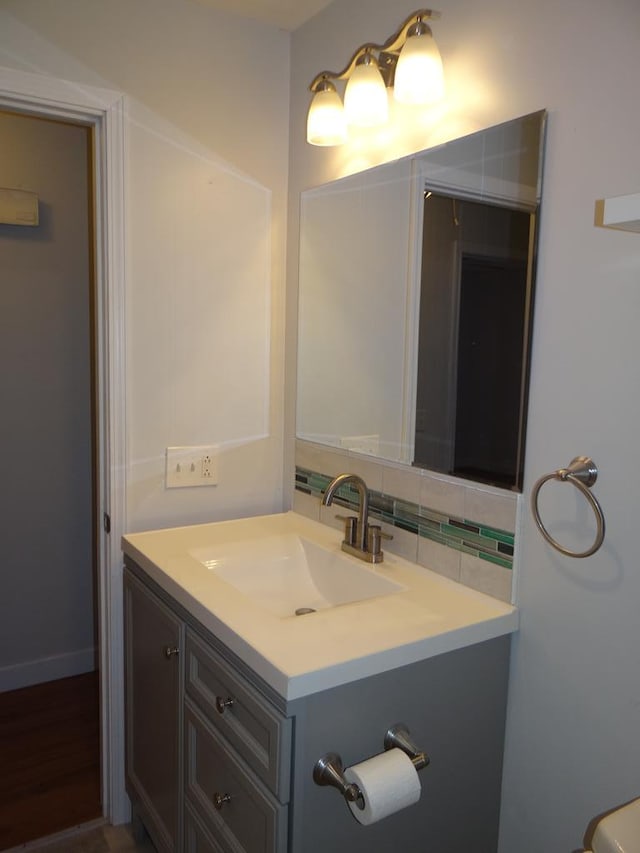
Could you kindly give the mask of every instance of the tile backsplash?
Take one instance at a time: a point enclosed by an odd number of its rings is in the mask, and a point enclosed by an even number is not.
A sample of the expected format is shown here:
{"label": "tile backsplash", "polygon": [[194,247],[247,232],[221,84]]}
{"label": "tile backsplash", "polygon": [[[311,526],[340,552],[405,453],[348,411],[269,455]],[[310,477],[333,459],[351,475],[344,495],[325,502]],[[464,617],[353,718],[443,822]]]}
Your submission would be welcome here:
{"label": "tile backsplash", "polygon": [[[467,481],[453,481],[428,471],[389,464],[351,452],[332,449],[297,440],[294,510],[342,530],[343,523],[335,518],[335,507],[322,507],[322,494],[333,477],[342,472],[358,474],[366,481],[370,496],[370,514],[393,539],[384,543],[384,548],[459,582],[506,601],[511,601],[516,519],[518,495],[489,487],[478,486]],[[334,503],[353,511],[358,507],[358,493],[347,484],[338,491]]]}

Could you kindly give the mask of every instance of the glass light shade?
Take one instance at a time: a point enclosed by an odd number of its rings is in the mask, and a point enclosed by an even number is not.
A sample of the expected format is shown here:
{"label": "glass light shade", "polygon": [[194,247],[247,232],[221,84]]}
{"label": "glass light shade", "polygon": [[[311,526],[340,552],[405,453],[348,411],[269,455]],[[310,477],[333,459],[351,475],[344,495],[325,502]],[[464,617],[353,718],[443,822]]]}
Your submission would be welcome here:
{"label": "glass light shade", "polygon": [[347,128],[345,114],[342,102],[335,88],[332,84],[327,88],[321,89],[315,92],[309,108],[307,120],[307,142],[312,145],[323,146],[330,146],[343,144],[347,139]]}
{"label": "glass light shade", "polygon": [[444,79],[442,62],[438,48],[430,31],[420,34],[416,34],[409,37],[401,51],[395,72],[394,89],[394,96],[397,101],[407,104],[420,105],[434,103],[442,99],[444,95]]}
{"label": "glass light shade", "polygon": [[372,127],[384,124],[388,118],[388,104],[386,87],[376,61],[374,57],[369,56],[367,60],[356,65],[347,83],[345,94],[344,106],[347,123],[363,127]]}

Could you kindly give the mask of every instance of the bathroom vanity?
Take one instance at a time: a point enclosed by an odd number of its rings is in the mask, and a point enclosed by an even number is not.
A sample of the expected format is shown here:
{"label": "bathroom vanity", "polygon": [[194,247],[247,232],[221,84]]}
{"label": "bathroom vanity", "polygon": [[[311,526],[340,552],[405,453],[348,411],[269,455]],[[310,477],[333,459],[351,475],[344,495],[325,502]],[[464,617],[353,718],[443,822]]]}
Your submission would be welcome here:
{"label": "bathroom vanity", "polygon": [[[518,626],[516,609],[391,555],[375,569],[341,553],[338,532],[291,512],[278,515],[124,536],[125,571],[126,779],[136,821],[142,822],[160,853],[318,853],[330,849],[358,853],[495,851],[497,841],[510,634]],[[385,732],[399,721],[407,726],[416,745],[431,761],[419,774],[422,790],[419,802],[367,827],[356,821],[338,790],[314,784],[314,764],[328,752],[338,752],[347,767],[382,752]],[[316,573],[331,578],[326,589]]]}

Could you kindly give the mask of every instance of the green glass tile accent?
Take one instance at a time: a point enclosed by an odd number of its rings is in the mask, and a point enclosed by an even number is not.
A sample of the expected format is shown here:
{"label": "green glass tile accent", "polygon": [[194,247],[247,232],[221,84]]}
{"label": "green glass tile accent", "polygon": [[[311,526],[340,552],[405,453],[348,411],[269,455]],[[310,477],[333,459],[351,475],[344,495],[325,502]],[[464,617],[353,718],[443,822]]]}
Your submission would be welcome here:
{"label": "green glass tile accent", "polygon": [[[512,569],[512,556],[502,550],[498,551],[498,542],[513,550],[515,537],[513,533],[481,525],[469,519],[454,518],[436,510],[385,494],[370,489],[370,513],[371,517],[459,551],[496,564],[508,569]],[[311,494],[320,498],[333,478],[324,474],[297,467],[295,488],[307,494]],[[336,492],[335,502],[351,511],[357,511],[359,499],[357,490],[347,483]]]}
{"label": "green glass tile accent", "polygon": [[469,546],[464,543],[461,543],[458,549],[462,552],[470,555],[476,557],[480,557],[480,552],[476,549]]}
{"label": "green glass tile accent", "polygon": [[455,528],[464,532],[471,533],[478,535],[480,532],[479,526],[475,525],[468,521],[461,521],[452,517],[449,520],[451,525],[455,527]]}
{"label": "green glass tile accent", "polygon": [[308,474],[307,484],[315,490],[313,491],[323,492],[326,488],[330,481],[329,479],[321,475],[316,474],[310,471]]}
{"label": "green glass tile accent", "polygon": [[480,552],[478,555],[479,558],[503,567],[510,570],[512,569],[512,562],[506,559],[486,553]]}
{"label": "green glass tile accent", "polygon": [[410,521],[403,519],[397,519],[393,524],[400,529],[419,535],[419,531],[417,523],[413,523]]}
{"label": "green glass tile accent", "polygon": [[373,514],[385,522],[391,524],[395,524],[398,519],[393,513],[381,511],[376,511],[374,508]]}
{"label": "green glass tile accent", "polygon": [[417,510],[417,506],[399,501],[394,501],[394,517],[408,524],[417,529],[422,520]]}
{"label": "green glass tile accent", "polygon": [[393,499],[392,502],[395,514],[399,517],[407,518],[419,516],[419,507],[415,504],[399,499]]}
{"label": "green glass tile accent", "polygon": [[335,496],[342,499],[347,501],[356,503],[359,499],[358,494],[349,484],[343,485],[335,492]]}
{"label": "green glass tile accent", "polygon": [[441,534],[435,530],[427,528],[420,530],[420,536],[448,547],[453,547],[451,541]]}
{"label": "green glass tile accent", "polygon": [[418,506],[417,511],[418,515],[422,518],[428,518],[434,521],[441,523],[446,523],[449,521],[449,517],[435,510],[422,506]]}
{"label": "green glass tile accent", "polygon": [[453,540],[447,537],[446,545],[451,548],[458,551],[465,553],[469,553],[474,554],[475,552],[463,543],[464,542]]}
{"label": "green glass tile accent", "polygon": [[455,540],[462,540],[467,538],[471,539],[473,535],[469,533],[446,523],[442,523],[442,529],[443,533]]}
{"label": "green glass tile accent", "polygon": [[442,530],[441,525],[437,522],[430,520],[432,519],[421,518],[419,521],[419,527],[420,535],[427,535],[425,531],[436,531],[442,535]]}
{"label": "green glass tile accent", "polygon": [[481,534],[486,537],[513,546],[514,544],[514,534],[495,529],[488,528],[483,526],[480,529]]}
{"label": "green glass tile accent", "polygon": [[448,534],[463,541],[468,544],[472,544],[485,550],[497,552],[497,541],[493,539],[489,539],[458,528],[447,525],[443,525],[443,531]]}
{"label": "green glass tile accent", "polygon": [[390,515],[394,515],[394,501],[390,498],[373,491],[370,496],[370,507],[378,512],[385,513]]}

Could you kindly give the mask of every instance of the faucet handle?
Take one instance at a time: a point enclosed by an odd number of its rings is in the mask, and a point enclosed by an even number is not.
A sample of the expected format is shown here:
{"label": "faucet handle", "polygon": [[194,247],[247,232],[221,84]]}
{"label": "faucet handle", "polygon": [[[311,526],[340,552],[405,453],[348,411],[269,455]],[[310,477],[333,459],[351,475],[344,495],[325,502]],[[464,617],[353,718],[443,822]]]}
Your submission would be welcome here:
{"label": "faucet handle", "polygon": [[381,555],[381,540],[384,539],[389,540],[393,539],[393,535],[384,532],[379,525],[368,525],[367,534],[367,543],[368,551],[374,555]]}
{"label": "faucet handle", "polygon": [[357,528],[358,518],[355,516],[346,516],[338,513],[335,518],[345,522],[345,536],[344,541],[351,546],[355,546],[357,541]]}

